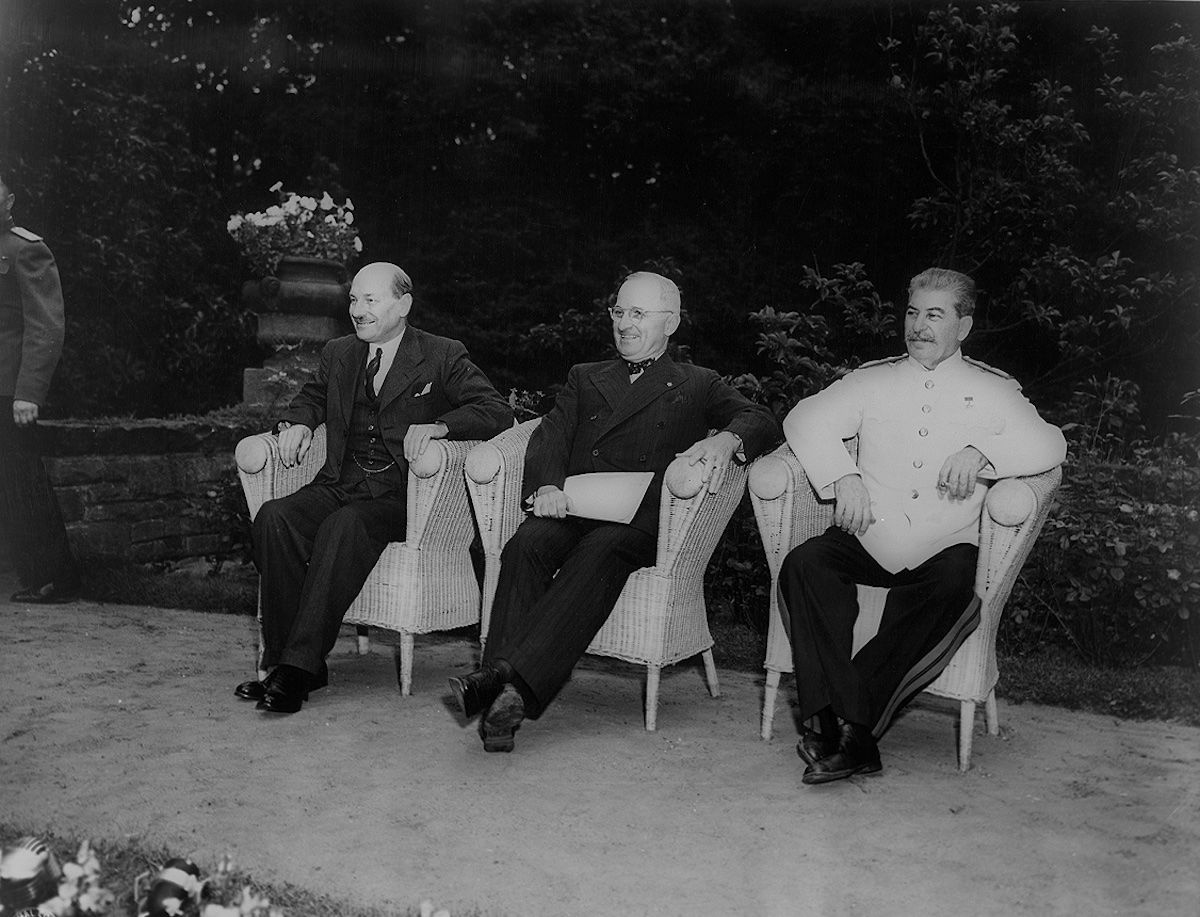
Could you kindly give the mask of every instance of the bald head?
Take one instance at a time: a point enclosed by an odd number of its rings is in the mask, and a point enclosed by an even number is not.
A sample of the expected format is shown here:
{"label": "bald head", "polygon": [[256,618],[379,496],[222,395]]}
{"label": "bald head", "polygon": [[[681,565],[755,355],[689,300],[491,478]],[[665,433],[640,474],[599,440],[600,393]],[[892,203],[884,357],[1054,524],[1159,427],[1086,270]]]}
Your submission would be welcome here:
{"label": "bald head", "polygon": [[392,340],[403,332],[412,303],[412,282],[407,273],[395,264],[387,262],[374,262],[363,267],[355,275],[350,292],[350,314],[357,336],[365,342],[382,344]]}

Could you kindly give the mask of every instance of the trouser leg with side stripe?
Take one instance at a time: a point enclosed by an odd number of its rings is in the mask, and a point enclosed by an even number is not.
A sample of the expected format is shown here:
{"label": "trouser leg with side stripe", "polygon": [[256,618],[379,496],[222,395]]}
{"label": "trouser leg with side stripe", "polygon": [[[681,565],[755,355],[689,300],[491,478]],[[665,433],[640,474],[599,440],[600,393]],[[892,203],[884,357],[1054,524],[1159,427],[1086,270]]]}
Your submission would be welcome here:
{"label": "trouser leg with side stripe", "polygon": [[[948,547],[914,569],[888,573],[867,553],[857,538],[833,527],[794,549],[784,561],[779,578],[781,593],[790,618],[794,666],[802,721],[829,705],[842,719],[869,727],[878,738],[904,704],[938,675],[979,622],[979,602],[973,593],[978,549],[969,543]],[[857,584],[889,588],[878,632],[852,659],[854,621],[858,615]]]}

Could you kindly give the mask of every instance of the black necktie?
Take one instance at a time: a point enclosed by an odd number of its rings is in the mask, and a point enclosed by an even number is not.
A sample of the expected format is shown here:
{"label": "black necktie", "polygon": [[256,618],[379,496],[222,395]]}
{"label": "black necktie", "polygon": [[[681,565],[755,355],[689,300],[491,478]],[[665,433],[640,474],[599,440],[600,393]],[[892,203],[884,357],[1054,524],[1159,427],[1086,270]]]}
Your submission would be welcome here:
{"label": "black necktie", "polygon": [[639,362],[625,361],[630,375],[635,375],[650,367],[655,362],[657,358],[650,358]]}
{"label": "black necktie", "polygon": [[374,402],[377,397],[377,392],[375,386],[375,378],[380,368],[382,353],[382,348],[377,348],[374,356],[368,365],[367,370],[367,374],[365,382],[366,386],[366,394],[369,401]]}

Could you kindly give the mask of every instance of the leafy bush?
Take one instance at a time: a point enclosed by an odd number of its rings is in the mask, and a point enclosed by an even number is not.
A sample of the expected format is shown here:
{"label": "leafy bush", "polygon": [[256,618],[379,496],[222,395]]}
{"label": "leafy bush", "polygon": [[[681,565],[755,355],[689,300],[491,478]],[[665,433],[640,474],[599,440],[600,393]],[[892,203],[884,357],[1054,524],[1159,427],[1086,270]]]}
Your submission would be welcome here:
{"label": "leafy bush", "polygon": [[1155,443],[1141,438],[1135,404],[1136,386],[1110,378],[1079,392],[1070,407],[1079,421],[1063,424],[1071,447],[1064,473],[1064,484],[1032,556],[1026,564],[1001,627],[1001,644],[1012,651],[1027,651],[1040,642],[1065,643],[1091,664],[1136,666],[1147,661],[1200,665],[1200,435],[1171,434]]}

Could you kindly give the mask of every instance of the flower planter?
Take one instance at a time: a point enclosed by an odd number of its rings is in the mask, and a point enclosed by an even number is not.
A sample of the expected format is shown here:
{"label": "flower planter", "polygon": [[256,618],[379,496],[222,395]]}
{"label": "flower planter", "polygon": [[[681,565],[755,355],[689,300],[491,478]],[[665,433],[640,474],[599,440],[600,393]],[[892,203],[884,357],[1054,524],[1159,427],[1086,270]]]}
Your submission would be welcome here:
{"label": "flower planter", "polygon": [[258,316],[258,341],[267,346],[306,344],[320,344],[348,331],[348,290],[346,270],[342,263],[307,257],[283,257],[279,262],[275,274],[244,284],[242,292],[243,305]]}
{"label": "flower planter", "polygon": [[243,400],[248,406],[271,407],[285,404],[317,367],[320,346],[333,338],[350,332],[347,272],[342,263],[309,257],[283,257],[279,262],[274,274],[245,284],[242,290],[243,306],[257,315],[257,341],[276,352],[264,362],[264,368],[247,368],[243,374]]}

